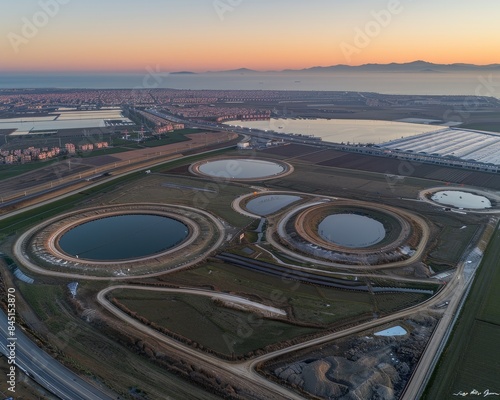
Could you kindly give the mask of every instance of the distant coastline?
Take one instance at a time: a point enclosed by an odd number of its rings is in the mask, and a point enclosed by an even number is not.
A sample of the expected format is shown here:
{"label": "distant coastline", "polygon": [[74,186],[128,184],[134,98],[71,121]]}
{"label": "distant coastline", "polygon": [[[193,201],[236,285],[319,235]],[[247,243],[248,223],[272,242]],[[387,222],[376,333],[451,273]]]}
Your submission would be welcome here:
{"label": "distant coastline", "polygon": [[89,74],[79,73],[0,73],[0,90],[31,89],[151,89],[151,82],[157,84],[154,88],[167,88],[183,90],[245,90],[314,91],[335,91],[370,92],[393,95],[455,95],[474,96],[478,93],[500,97],[500,91],[490,94],[491,90],[484,86],[484,82],[500,82],[500,71],[496,73],[485,71],[450,72],[446,73],[433,71],[417,72],[365,72],[360,70],[348,72],[343,71],[314,73],[309,72],[257,73],[244,72],[194,73],[187,71],[179,71],[175,73],[165,73],[157,76],[158,81],[146,73],[93,73]]}

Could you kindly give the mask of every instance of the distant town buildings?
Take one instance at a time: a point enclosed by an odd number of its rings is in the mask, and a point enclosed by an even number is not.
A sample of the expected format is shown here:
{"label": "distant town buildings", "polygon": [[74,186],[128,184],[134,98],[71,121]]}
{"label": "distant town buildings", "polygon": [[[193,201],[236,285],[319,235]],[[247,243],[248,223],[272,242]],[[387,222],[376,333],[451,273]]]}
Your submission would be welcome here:
{"label": "distant town buildings", "polygon": [[271,115],[271,110],[261,110],[251,107],[234,107],[220,106],[216,107],[204,105],[197,105],[195,106],[169,106],[165,107],[168,112],[179,116],[185,118],[195,119],[214,120],[218,122],[222,122],[232,120],[269,120]]}
{"label": "distant town buildings", "polygon": [[[18,163],[21,164],[37,161],[42,161],[54,158],[60,155],[72,155],[76,154],[76,146],[72,143],[66,143],[64,148],[54,147],[51,148],[45,147],[40,148],[31,146],[25,149],[4,150],[0,150],[0,164],[14,164]],[[106,148],[108,147],[108,142],[98,142],[91,144],[86,144],[78,145],[78,151],[89,151]]]}
{"label": "distant town buildings", "polygon": [[147,120],[154,124],[153,134],[159,134],[171,132],[175,130],[184,129],[185,125],[181,123],[174,122],[167,119],[151,112],[152,111],[146,110],[147,111],[136,110],[136,112],[146,120]]}

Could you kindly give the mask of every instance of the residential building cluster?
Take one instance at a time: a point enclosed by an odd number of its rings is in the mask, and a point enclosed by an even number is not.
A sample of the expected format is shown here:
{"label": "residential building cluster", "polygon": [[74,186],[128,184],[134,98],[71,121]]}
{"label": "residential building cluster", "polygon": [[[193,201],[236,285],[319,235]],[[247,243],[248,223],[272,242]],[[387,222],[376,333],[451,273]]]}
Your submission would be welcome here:
{"label": "residential building cluster", "polygon": [[154,126],[153,134],[158,134],[170,132],[177,130],[184,129],[185,125],[181,123],[174,122],[160,116],[147,111],[135,110],[136,113],[140,115],[147,120],[153,123],[155,127]]}
{"label": "residential building cluster", "polygon": [[88,90],[81,89],[61,90],[27,90],[0,90],[0,103],[2,107],[0,111],[11,110],[38,112],[48,108],[67,107],[72,107],[80,109],[93,109],[101,107],[118,106],[130,104],[137,106],[172,104],[200,104],[233,103],[248,101],[269,101],[290,99],[294,96],[302,96],[301,92],[266,91],[210,90],[145,89],[114,89],[98,90],[94,89]]}
{"label": "residential building cluster", "polygon": [[64,148],[56,147],[37,147],[31,146],[24,149],[0,150],[0,164],[22,164],[37,161],[42,161],[54,158],[60,155],[66,154],[71,155],[76,154],[77,149],[80,151],[91,151],[108,147],[108,142],[96,142],[98,143],[83,144],[76,146],[72,143],[66,143]]}
{"label": "residential building cluster", "polygon": [[56,157],[64,151],[58,147],[51,147],[53,148],[44,147],[40,148],[31,146],[25,149],[0,150],[0,164],[28,163],[33,161],[50,159]]}
{"label": "residential building cluster", "polygon": [[164,108],[170,113],[186,118],[214,119],[218,122],[241,119],[248,120],[256,120],[269,119],[271,115],[271,110],[261,110],[253,108],[241,107],[216,107],[201,105],[197,106],[184,107],[174,106],[168,106]]}

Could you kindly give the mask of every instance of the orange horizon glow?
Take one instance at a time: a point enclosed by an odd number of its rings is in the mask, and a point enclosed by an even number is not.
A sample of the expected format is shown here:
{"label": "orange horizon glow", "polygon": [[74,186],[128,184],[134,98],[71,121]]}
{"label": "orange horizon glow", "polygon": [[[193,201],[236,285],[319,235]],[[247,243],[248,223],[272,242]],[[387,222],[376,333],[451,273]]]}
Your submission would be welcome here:
{"label": "orange horizon glow", "polygon": [[[230,46],[210,47],[200,44],[190,46],[189,50],[175,46],[166,46],[158,51],[136,45],[130,48],[117,48],[113,43],[105,42],[92,46],[87,45],[77,46],[63,42],[55,46],[46,45],[40,46],[36,43],[29,43],[14,56],[1,60],[0,71],[56,71],[75,72],[79,71],[98,72],[135,72],[158,66],[163,72],[184,71],[203,72],[247,68],[259,71],[277,71],[287,69],[301,69],[319,66],[329,66],[343,64],[355,66],[370,63],[386,64],[391,63],[404,63],[420,60],[438,64],[466,63],[480,65],[486,65],[500,63],[499,57],[478,47],[456,53],[451,51],[444,53],[439,46],[414,46],[410,49],[395,43],[388,46],[375,43],[369,48],[364,49],[347,60],[339,47],[326,54],[324,49],[328,44],[319,43],[314,47],[297,48],[293,46],[262,49],[244,46],[234,49]],[[400,51],[394,52],[395,45],[401,47]]]}
{"label": "orange horizon glow", "polygon": [[[244,2],[228,11],[220,19],[211,1],[192,0],[200,9],[170,0],[151,0],[148,8],[131,0],[102,2],[89,0],[84,3],[70,2],[31,37],[22,43],[12,44],[12,35],[22,36],[23,22],[40,11],[35,2],[29,7],[20,3],[11,7],[18,8],[16,16],[11,18],[4,14],[0,18],[5,33],[0,41],[0,71],[23,72],[143,72],[147,67],[160,69],[165,72],[180,71],[206,72],[245,68],[261,71],[278,71],[286,69],[303,69],[317,66],[348,65],[403,63],[421,60],[439,64],[467,63],[481,65],[500,63],[500,58],[496,52],[500,30],[497,17],[500,13],[499,2],[485,2],[480,8],[462,0],[444,0],[438,4],[429,0],[422,0],[418,8],[401,0],[400,12],[391,16],[391,21],[382,27],[361,46],[355,46],[356,35],[375,22],[374,12],[383,12],[383,4],[375,1],[363,0],[356,5],[321,2],[312,4],[290,0],[285,8],[274,2]],[[346,56],[343,44],[351,45],[352,53]]]}
{"label": "orange horizon glow", "polygon": [[261,72],[277,72],[285,70],[299,70],[317,67],[328,67],[338,65],[360,66],[366,64],[373,64],[408,63],[416,61],[423,61],[436,64],[449,64],[462,63],[482,66],[500,64],[497,60],[488,58],[466,59],[450,59],[438,57],[431,59],[424,57],[412,57],[414,58],[396,59],[385,58],[369,59],[355,63],[348,64],[341,59],[336,62],[321,61],[309,63],[302,63],[292,60],[287,64],[280,63],[264,64],[257,61],[251,62],[234,62],[225,64],[209,63],[201,65],[195,64],[173,64],[165,60],[158,59],[147,62],[137,62],[128,64],[124,61],[118,63],[114,60],[98,65],[86,61],[73,59],[71,63],[37,63],[35,68],[33,62],[21,67],[5,63],[0,67],[0,71],[16,73],[47,72],[70,73],[68,72],[117,73],[131,73],[144,72],[147,68],[164,72],[186,71],[198,73],[231,70],[245,68]]}

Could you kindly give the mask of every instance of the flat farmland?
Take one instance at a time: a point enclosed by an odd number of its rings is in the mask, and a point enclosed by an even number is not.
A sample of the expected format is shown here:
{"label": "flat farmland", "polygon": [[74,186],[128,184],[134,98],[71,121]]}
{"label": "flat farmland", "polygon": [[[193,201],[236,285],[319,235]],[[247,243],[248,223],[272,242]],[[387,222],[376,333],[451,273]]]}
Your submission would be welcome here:
{"label": "flat farmland", "polygon": [[378,197],[380,196],[416,198],[419,191],[429,187],[435,186],[436,182],[428,180],[412,177],[396,180],[391,179],[384,175],[385,174],[364,171],[333,168],[311,164],[302,164],[294,163],[292,159],[294,167],[294,173],[283,178],[278,178],[265,182],[266,186],[284,190],[288,190],[305,192],[311,194],[319,194],[344,197],[362,198],[365,199],[367,195]]}
{"label": "flat farmland", "polygon": [[307,145],[294,144],[290,144],[284,146],[272,147],[263,151],[262,153],[276,156],[285,158],[295,157],[302,156],[309,153],[321,151],[320,147],[311,146]]}
{"label": "flat farmland", "polygon": [[343,152],[334,150],[325,150],[321,151],[316,147],[304,145],[295,144],[263,150],[262,155],[269,154],[285,160],[305,162],[323,166],[363,171],[425,179],[449,183],[464,184],[500,190],[500,176],[496,174],[483,172],[463,170],[458,168],[443,167],[435,165],[406,161],[393,158],[379,157],[369,155]]}
{"label": "flat farmland", "polygon": [[461,391],[469,393],[474,389],[482,393],[487,390],[493,392],[500,393],[500,353],[498,345],[500,341],[500,310],[498,306],[500,299],[498,292],[500,285],[500,234],[498,228],[487,249],[482,263],[453,333],[422,398],[431,400],[438,399],[452,399],[458,397],[453,395]]}
{"label": "flat farmland", "polygon": [[[316,151],[300,156],[294,157],[293,160],[299,161],[319,163],[323,161],[334,159],[338,157],[342,157],[345,156],[345,153],[339,151],[328,149]],[[292,161],[292,159],[289,160]]]}

